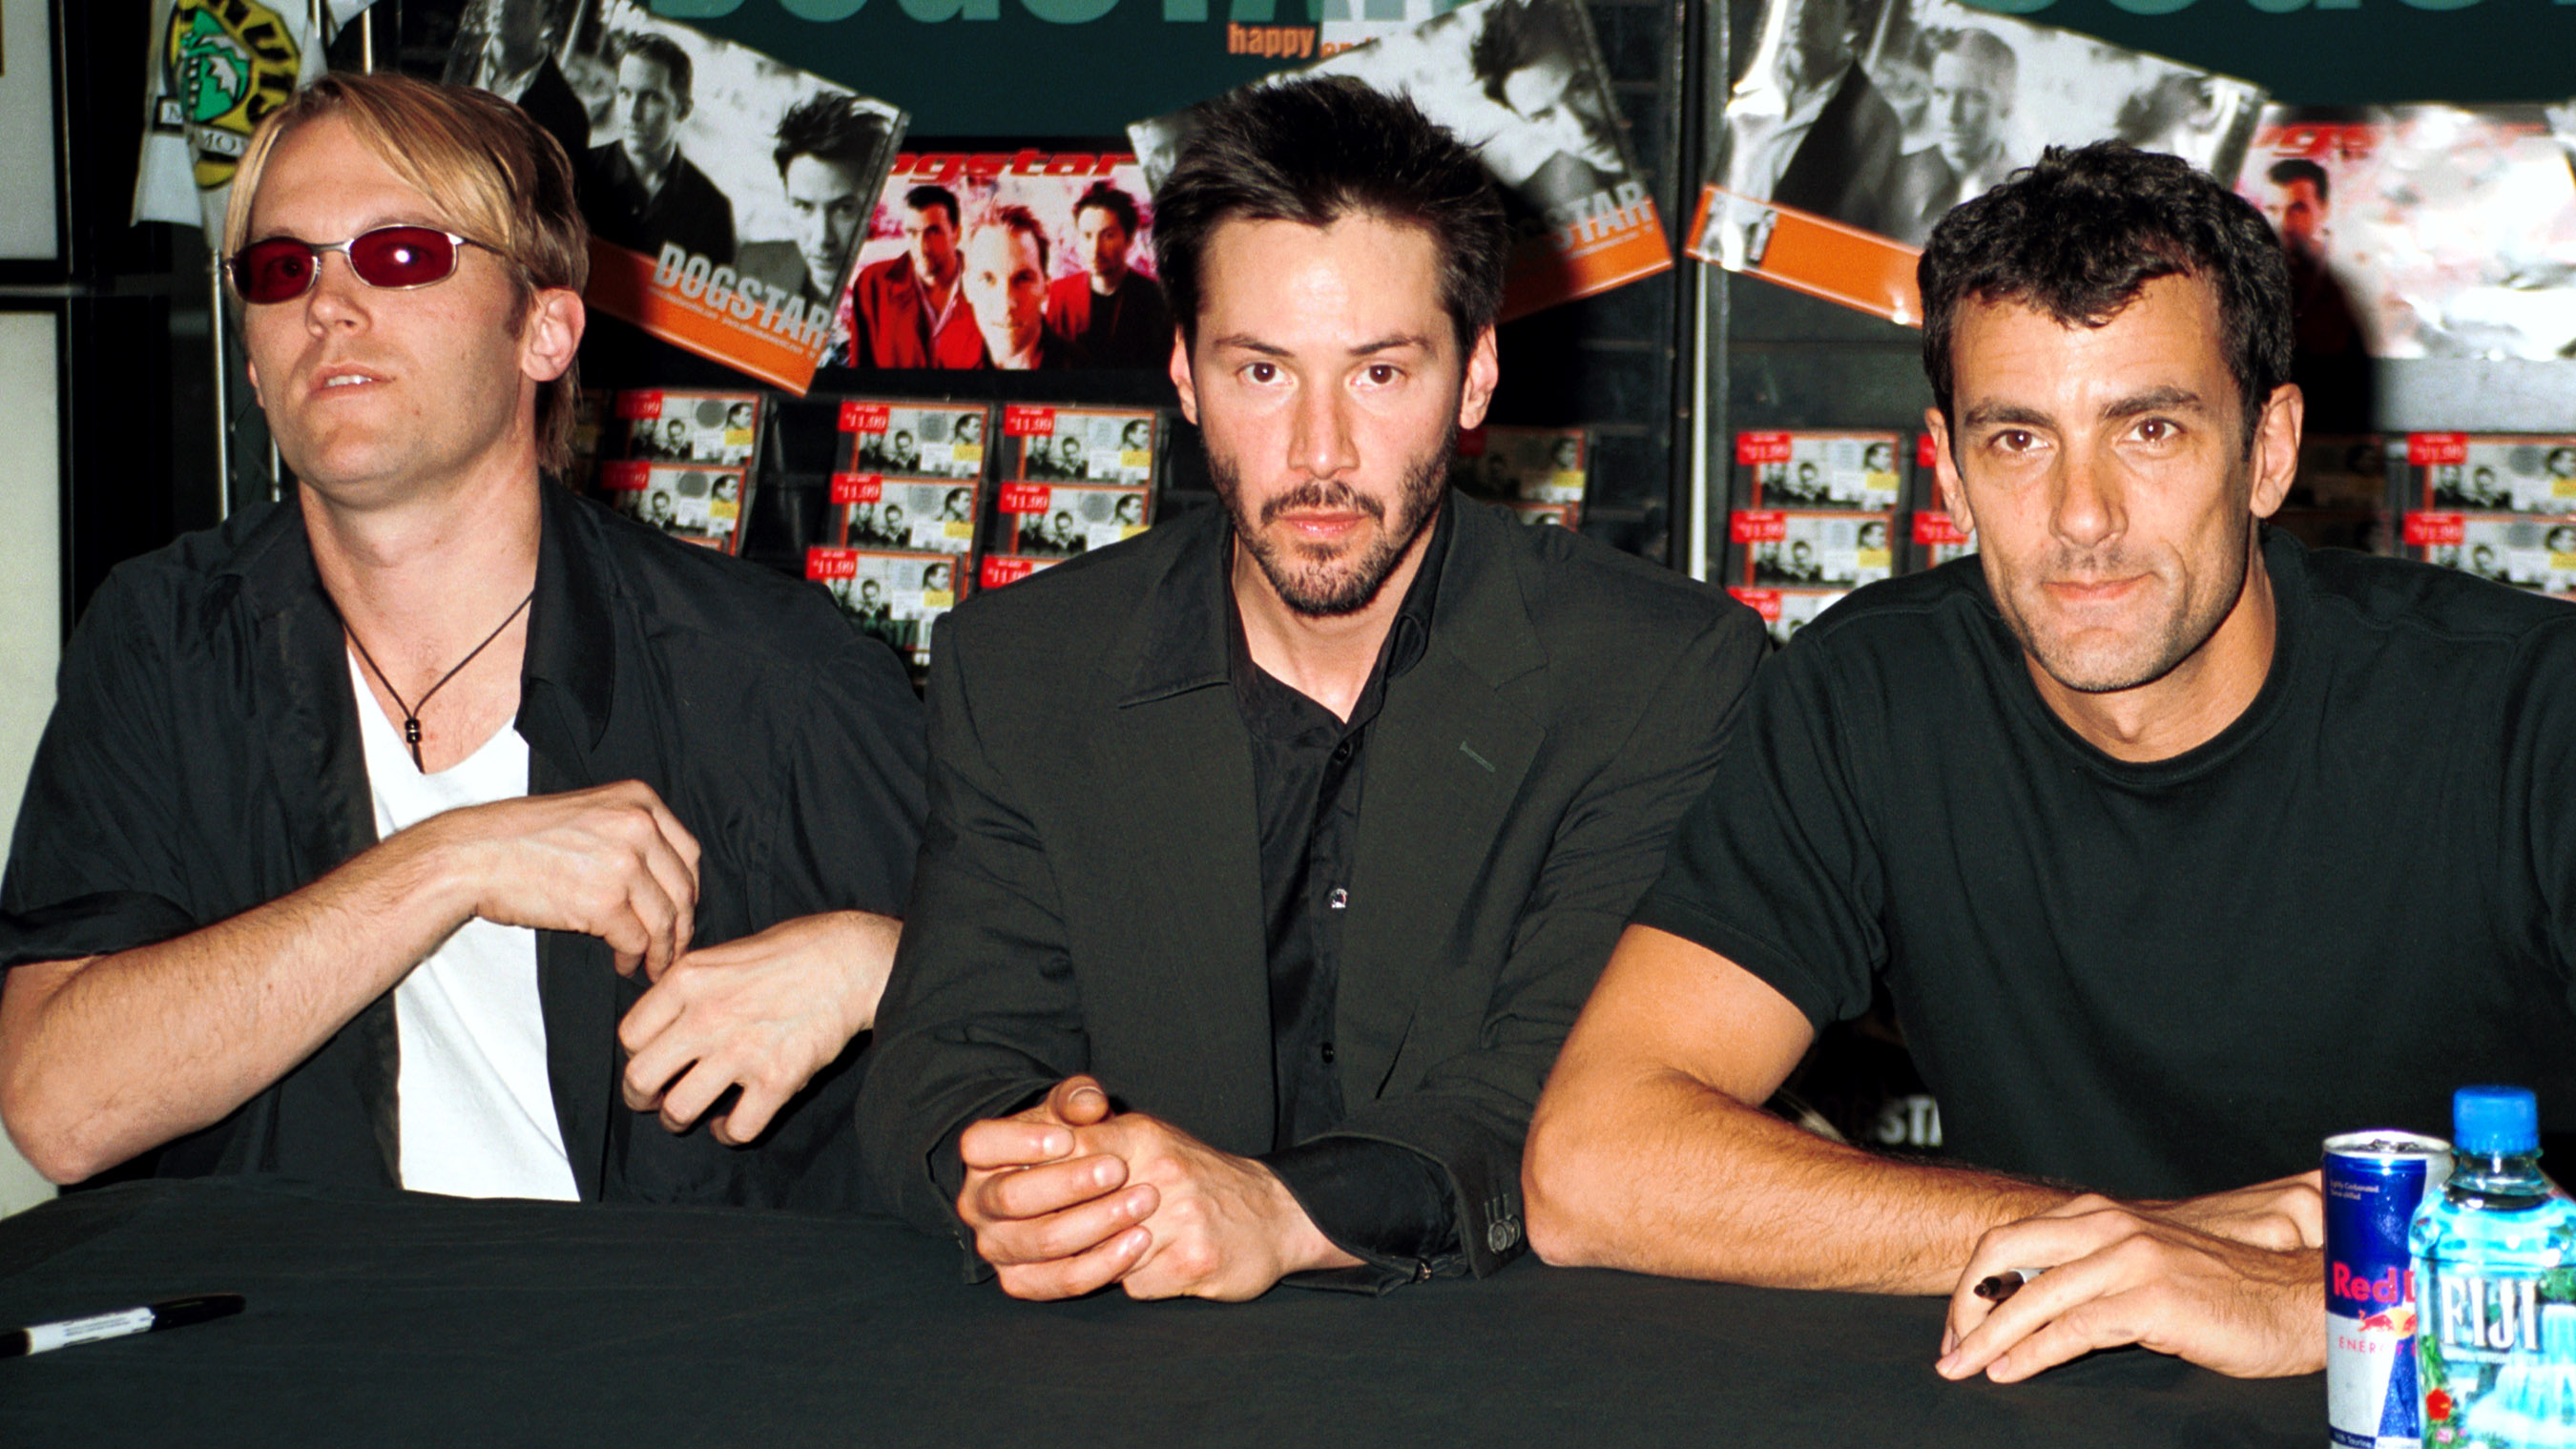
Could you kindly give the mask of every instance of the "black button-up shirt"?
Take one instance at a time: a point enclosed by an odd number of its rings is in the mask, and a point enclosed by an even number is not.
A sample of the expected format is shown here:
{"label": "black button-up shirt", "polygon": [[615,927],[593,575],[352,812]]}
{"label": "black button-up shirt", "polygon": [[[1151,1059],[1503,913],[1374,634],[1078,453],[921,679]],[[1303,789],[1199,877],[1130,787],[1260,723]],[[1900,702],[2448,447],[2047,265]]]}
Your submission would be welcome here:
{"label": "black button-up shirt", "polygon": [[[32,768],[0,897],[0,967],[108,953],[172,939],[287,895],[377,842],[342,623],[316,572],[299,509],[290,499],[117,568],[67,644],[58,701]],[[548,484],[515,728],[529,742],[531,795],[637,778],[652,787],[701,844],[695,942],[710,946],[801,916],[844,907],[899,914],[907,897],[925,807],[920,707],[890,655],[854,635],[813,587],[673,541]],[[557,1120],[582,1199],[856,1207],[856,1048],[819,1076],[753,1148],[726,1148],[700,1128],[676,1137],[618,1100],[617,1022],[647,983],[615,975],[605,943],[583,934],[538,931],[538,985]],[[272,1171],[321,1181],[396,1182],[398,1043],[388,991],[285,1076],[216,1124],[173,1141],[157,1155],[163,1175]]]}
{"label": "black button-up shirt", "polygon": [[[1388,1142],[1328,1136],[1344,1119],[1333,1041],[1342,931],[1363,796],[1368,732],[1382,705],[1389,681],[1409,672],[1427,648],[1450,528],[1450,507],[1444,502],[1420,565],[1347,721],[1260,668],[1253,660],[1228,578],[1231,683],[1250,742],[1256,798],[1273,1042],[1275,1109],[1274,1150],[1263,1157],[1329,1239],[1380,1268],[1416,1276],[1426,1260],[1455,1249],[1455,1213],[1445,1175],[1418,1153]],[[1219,551],[1219,566],[1230,568],[1232,547]]]}

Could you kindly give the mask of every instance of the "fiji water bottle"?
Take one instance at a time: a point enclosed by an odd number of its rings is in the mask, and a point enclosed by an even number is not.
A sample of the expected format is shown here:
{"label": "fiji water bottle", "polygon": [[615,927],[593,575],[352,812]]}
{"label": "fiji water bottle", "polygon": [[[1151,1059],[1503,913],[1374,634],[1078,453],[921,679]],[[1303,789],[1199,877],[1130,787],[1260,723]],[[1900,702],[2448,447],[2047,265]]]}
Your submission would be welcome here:
{"label": "fiji water bottle", "polygon": [[2536,1100],[2526,1089],[2469,1086],[2454,1094],[2454,1165],[2443,1188],[2426,1196],[2409,1234],[2421,1315],[2417,1344],[2424,1445],[2472,1449],[2576,1449],[2576,1206],[2539,1171]]}

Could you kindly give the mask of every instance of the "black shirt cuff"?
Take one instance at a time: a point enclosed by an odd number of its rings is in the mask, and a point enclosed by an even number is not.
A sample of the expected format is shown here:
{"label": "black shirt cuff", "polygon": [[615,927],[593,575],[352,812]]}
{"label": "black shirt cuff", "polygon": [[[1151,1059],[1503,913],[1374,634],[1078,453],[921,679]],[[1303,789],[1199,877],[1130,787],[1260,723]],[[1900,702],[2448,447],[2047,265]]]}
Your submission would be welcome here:
{"label": "black shirt cuff", "polygon": [[1423,1154],[1391,1142],[1354,1137],[1324,1136],[1258,1158],[1282,1181],[1320,1232],[1340,1249],[1362,1259],[1368,1268],[1293,1275],[1285,1281],[1292,1286],[1337,1287],[1379,1292],[1398,1283],[1428,1278],[1457,1256],[1456,1208],[1446,1172]]}

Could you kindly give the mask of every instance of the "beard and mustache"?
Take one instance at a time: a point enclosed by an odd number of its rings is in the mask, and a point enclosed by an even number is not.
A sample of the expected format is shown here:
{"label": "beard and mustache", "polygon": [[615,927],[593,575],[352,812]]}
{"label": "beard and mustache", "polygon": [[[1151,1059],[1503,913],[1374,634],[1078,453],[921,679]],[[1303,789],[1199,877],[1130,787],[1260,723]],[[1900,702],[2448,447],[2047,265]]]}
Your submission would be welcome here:
{"label": "beard and mustache", "polygon": [[[1283,602],[1294,612],[1312,618],[1343,617],[1368,607],[1438,510],[1459,431],[1453,417],[1435,447],[1407,461],[1390,511],[1387,502],[1355,490],[1347,481],[1308,479],[1262,505],[1256,518],[1247,514],[1240,464],[1211,450],[1207,455],[1214,484],[1229,513],[1237,537]],[[1271,527],[1286,511],[1308,510],[1361,511],[1377,523],[1379,529],[1347,558],[1342,548],[1318,547],[1272,533]]]}

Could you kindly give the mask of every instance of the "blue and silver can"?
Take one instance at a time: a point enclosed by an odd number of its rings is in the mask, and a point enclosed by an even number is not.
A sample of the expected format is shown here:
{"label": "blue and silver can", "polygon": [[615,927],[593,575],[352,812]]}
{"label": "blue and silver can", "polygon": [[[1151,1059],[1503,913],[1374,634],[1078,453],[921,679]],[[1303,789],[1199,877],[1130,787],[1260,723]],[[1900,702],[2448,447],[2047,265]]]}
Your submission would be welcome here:
{"label": "blue and silver can", "polygon": [[2407,1231],[2419,1202],[2446,1179],[2450,1163],[2450,1144],[2436,1137],[2390,1129],[2335,1135],[2324,1142],[2323,1170],[2326,1283],[2327,1390],[2330,1443],[2350,1449],[2419,1449],[2422,1432],[2415,1340],[2418,1318]]}

